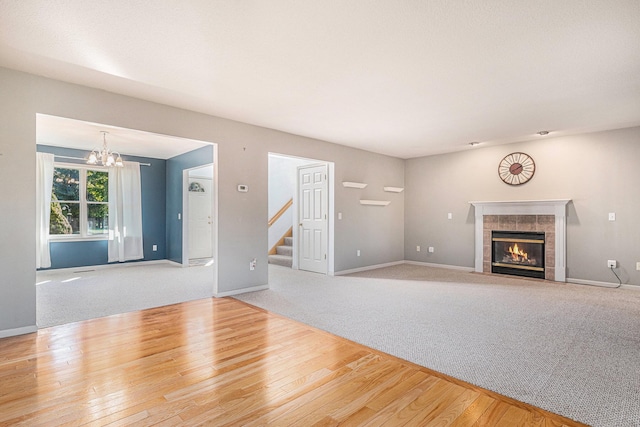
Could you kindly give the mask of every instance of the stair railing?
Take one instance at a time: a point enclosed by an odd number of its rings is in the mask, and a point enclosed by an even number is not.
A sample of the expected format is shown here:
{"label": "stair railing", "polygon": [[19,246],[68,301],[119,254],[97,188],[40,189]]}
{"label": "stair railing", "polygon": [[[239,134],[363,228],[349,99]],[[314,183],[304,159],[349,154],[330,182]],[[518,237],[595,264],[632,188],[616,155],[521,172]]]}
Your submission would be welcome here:
{"label": "stair railing", "polygon": [[293,198],[292,198],[287,202],[286,202],[282,208],[268,221],[268,226],[271,227],[293,204]]}
{"label": "stair railing", "polygon": [[[268,222],[268,226],[271,227],[293,204],[293,197],[287,202],[286,202],[280,210],[275,214],[273,216]],[[277,246],[281,245],[285,242],[285,237],[290,237],[292,234],[292,228],[289,229],[269,251],[268,254],[271,255],[276,254]]]}

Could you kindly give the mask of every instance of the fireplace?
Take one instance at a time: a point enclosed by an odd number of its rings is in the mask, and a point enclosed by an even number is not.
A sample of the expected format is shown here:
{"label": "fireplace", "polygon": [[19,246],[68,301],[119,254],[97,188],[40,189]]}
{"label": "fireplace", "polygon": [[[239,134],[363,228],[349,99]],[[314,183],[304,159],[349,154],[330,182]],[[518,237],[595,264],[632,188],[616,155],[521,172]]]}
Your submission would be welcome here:
{"label": "fireplace", "polygon": [[545,232],[545,255],[544,260],[545,280],[566,281],[566,238],[567,204],[572,200],[568,199],[549,199],[545,200],[497,201],[474,201],[469,203],[474,206],[475,216],[475,271],[481,273],[490,273],[492,260],[491,230],[503,230],[525,232]]}
{"label": "fireplace", "polygon": [[494,273],[514,275],[545,279],[545,232],[535,232],[492,230],[491,235],[491,272]]}

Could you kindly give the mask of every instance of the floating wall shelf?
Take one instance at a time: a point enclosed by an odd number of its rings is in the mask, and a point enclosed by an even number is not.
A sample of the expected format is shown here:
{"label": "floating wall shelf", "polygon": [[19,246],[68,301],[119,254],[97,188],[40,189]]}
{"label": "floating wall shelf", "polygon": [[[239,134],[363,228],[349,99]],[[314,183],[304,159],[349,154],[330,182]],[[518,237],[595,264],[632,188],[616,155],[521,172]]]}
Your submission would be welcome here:
{"label": "floating wall shelf", "polygon": [[363,205],[382,206],[386,206],[390,204],[390,201],[367,200],[360,200],[360,204]]}
{"label": "floating wall shelf", "polygon": [[342,183],[344,187],[351,188],[357,188],[361,189],[366,187],[369,184],[356,182],[343,181]]}
{"label": "floating wall shelf", "polygon": [[396,187],[386,186],[384,187],[383,187],[385,192],[389,192],[398,193],[402,192],[405,189],[402,187]]}

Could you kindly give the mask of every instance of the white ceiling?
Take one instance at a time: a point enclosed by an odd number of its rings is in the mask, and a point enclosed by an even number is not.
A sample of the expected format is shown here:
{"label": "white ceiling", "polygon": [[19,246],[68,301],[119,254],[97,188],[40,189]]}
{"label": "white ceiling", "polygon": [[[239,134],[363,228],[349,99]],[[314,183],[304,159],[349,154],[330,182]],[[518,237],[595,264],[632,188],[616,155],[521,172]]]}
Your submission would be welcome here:
{"label": "white ceiling", "polygon": [[0,65],[183,108],[403,158],[462,150],[472,141],[494,144],[533,139],[540,129],[559,135],[640,125],[640,0],[547,0],[525,1],[472,0],[326,0],[212,1],[102,0],[20,1],[0,0]]}
{"label": "white ceiling", "polygon": [[103,144],[103,132],[108,132],[105,136],[108,148],[123,155],[139,156],[160,159],[168,159],[204,146],[205,142],[130,129],[41,114],[37,114],[36,121],[36,143],[46,145],[84,150],[101,149]]}

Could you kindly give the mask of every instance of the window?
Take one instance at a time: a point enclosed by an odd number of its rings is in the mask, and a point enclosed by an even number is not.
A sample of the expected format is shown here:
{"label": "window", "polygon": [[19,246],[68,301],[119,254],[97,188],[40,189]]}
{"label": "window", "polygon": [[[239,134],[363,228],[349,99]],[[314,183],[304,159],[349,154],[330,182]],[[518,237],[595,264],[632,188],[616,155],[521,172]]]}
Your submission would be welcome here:
{"label": "window", "polygon": [[99,238],[108,236],[108,172],[102,170],[73,165],[57,165],[54,169],[50,224],[50,236],[56,238]]}

